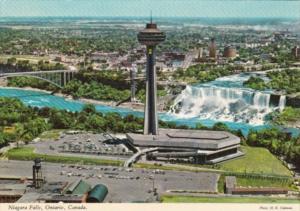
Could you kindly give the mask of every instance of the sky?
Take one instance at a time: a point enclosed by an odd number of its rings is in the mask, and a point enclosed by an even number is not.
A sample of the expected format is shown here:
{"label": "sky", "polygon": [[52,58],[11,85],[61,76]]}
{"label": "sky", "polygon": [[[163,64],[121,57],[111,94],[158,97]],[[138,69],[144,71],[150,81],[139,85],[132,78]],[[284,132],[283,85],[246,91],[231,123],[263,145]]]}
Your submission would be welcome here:
{"label": "sky", "polygon": [[80,17],[84,16],[89,17],[121,17],[125,16],[132,17],[136,16],[141,17],[149,16],[151,9],[154,17],[240,17],[269,17],[292,18],[300,18],[300,1],[278,0],[0,0],[0,17],[21,17],[25,16],[29,17],[38,16],[63,16],[67,17],[74,16]]}

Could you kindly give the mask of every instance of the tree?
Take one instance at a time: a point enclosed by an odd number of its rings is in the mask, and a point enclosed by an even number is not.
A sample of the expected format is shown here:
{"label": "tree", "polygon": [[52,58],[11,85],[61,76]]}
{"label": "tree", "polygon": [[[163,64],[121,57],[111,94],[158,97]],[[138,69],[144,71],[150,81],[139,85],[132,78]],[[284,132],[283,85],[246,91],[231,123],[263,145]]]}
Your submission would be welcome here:
{"label": "tree", "polygon": [[17,61],[18,60],[14,57],[9,58],[7,60],[7,64],[10,65],[15,65]]}
{"label": "tree", "polygon": [[31,140],[39,135],[43,132],[49,129],[49,125],[46,123],[45,119],[38,117],[38,118],[31,120],[28,122],[24,124],[24,131],[23,136],[25,140]]}
{"label": "tree", "polygon": [[8,143],[7,137],[6,137],[4,133],[0,132],[0,148],[2,148],[2,147],[7,145]]}
{"label": "tree", "polygon": [[220,122],[216,123],[215,123],[212,129],[215,130],[226,131],[230,131],[229,127],[224,123]]}
{"label": "tree", "polygon": [[92,130],[104,132],[106,128],[105,125],[106,127],[106,122],[104,118],[99,115],[95,114],[94,114],[90,116],[89,116],[85,123],[85,128],[88,128],[86,129]]}
{"label": "tree", "polygon": [[60,129],[67,129],[72,128],[72,127],[75,123],[73,118],[72,117],[70,113],[65,112],[61,111],[56,111],[56,110],[52,112],[50,118],[50,123],[52,124],[53,128]]}
{"label": "tree", "polygon": [[84,106],[82,110],[82,112],[84,112],[91,115],[91,114],[95,114],[97,112],[95,106],[92,104],[88,104],[84,105]]}
{"label": "tree", "polygon": [[198,130],[203,129],[207,129],[207,127],[200,123],[196,123],[195,128],[196,129],[200,129]]}

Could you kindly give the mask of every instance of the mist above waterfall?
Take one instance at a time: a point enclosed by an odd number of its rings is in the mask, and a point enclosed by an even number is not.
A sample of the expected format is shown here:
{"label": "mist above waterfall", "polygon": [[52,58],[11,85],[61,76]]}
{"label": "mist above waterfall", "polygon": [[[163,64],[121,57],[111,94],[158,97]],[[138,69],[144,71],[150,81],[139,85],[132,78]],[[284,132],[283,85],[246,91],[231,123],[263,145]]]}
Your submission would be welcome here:
{"label": "mist above waterfall", "polygon": [[173,105],[169,113],[178,118],[189,118],[210,119],[218,121],[224,121],[248,123],[254,125],[260,125],[264,123],[266,115],[276,110],[282,110],[285,105],[285,96],[281,96],[277,106],[270,103],[271,92],[262,92],[244,88],[242,86],[243,81],[247,80],[250,76],[241,74],[241,75],[230,76],[221,78],[209,83],[193,86],[189,85],[175,100]]}

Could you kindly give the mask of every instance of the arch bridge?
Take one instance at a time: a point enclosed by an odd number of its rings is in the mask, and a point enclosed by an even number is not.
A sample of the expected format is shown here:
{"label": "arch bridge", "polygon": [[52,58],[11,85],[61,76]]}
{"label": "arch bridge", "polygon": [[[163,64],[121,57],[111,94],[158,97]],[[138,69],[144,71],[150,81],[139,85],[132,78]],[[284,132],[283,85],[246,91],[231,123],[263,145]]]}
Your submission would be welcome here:
{"label": "arch bridge", "polygon": [[27,77],[36,78],[41,80],[49,82],[51,84],[60,88],[64,87],[68,82],[74,78],[74,75],[78,72],[74,70],[52,70],[50,71],[35,71],[21,72],[23,71],[17,72],[9,72],[1,71],[0,74],[0,79],[3,78],[22,77],[20,76]]}

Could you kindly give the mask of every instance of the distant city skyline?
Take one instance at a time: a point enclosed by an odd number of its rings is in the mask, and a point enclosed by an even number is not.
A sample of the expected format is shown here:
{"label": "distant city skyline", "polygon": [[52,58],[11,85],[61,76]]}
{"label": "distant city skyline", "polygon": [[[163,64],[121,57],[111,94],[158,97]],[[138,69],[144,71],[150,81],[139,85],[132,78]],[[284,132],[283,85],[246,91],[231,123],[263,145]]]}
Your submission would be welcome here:
{"label": "distant city skyline", "polygon": [[131,17],[144,17],[150,14],[151,9],[154,17],[234,17],[241,18],[245,17],[294,18],[300,18],[300,1],[264,0],[228,0],[224,1],[218,0],[136,0],[0,0],[0,17],[37,17],[41,16],[45,17],[49,16],[80,17],[120,17],[124,16]]}

